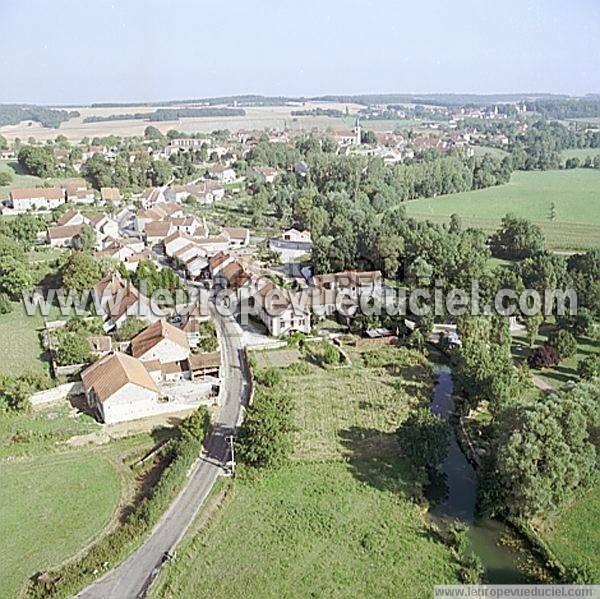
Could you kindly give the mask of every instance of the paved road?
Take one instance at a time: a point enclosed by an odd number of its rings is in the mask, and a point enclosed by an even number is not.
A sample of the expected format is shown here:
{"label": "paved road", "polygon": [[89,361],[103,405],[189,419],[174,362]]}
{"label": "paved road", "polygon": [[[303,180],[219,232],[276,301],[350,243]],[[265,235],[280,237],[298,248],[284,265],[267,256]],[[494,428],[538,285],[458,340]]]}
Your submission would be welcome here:
{"label": "paved road", "polygon": [[124,562],[83,591],[77,596],[86,599],[132,599],[144,596],[157,574],[166,552],[173,550],[195,517],[222,470],[222,465],[230,458],[226,437],[232,433],[239,421],[242,404],[246,401],[249,390],[243,359],[240,330],[232,318],[215,315],[215,321],[220,330],[223,349],[223,402],[214,431],[207,443],[205,459],[199,462],[188,479],[188,484],[169,508],[143,545]]}

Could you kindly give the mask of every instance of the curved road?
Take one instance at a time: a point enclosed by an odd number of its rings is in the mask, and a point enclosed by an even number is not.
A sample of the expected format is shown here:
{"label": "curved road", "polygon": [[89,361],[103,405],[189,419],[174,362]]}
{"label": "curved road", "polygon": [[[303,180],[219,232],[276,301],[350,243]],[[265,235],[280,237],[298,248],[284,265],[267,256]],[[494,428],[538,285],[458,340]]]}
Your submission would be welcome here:
{"label": "curved road", "polygon": [[199,461],[190,474],[187,484],[170,506],[144,543],[118,567],[112,570],[77,595],[83,599],[132,599],[145,597],[148,589],[160,570],[166,552],[172,552],[194,519],[229,457],[229,445],[226,438],[233,433],[240,419],[241,409],[248,397],[249,387],[239,328],[233,318],[221,316],[212,311],[219,329],[222,349],[222,406],[213,431],[207,442],[203,459]]}

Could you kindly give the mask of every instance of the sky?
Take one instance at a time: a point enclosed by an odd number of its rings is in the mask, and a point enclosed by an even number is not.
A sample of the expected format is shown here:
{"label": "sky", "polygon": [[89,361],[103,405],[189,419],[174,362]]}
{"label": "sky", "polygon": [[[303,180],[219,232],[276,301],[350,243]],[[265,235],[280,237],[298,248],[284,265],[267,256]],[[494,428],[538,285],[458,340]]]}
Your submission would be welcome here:
{"label": "sky", "polygon": [[600,0],[375,0],[232,0],[207,2],[203,0],[0,0],[0,102],[67,104],[170,100],[253,93],[268,95],[309,96],[326,94],[459,92],[484,93],[545,92],[573,94],[600,93]]}

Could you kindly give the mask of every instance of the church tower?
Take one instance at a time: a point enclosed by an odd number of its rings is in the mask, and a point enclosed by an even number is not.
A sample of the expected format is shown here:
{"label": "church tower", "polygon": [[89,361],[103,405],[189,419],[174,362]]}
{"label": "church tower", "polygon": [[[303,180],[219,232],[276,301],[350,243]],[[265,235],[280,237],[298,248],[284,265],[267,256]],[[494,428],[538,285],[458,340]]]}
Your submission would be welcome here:
{"label": "church tower", "polygon": [[354,132],[355,134],[355,144],[360,146],[361,142],[361,130],[360,119],[357,115],[355,122]]}

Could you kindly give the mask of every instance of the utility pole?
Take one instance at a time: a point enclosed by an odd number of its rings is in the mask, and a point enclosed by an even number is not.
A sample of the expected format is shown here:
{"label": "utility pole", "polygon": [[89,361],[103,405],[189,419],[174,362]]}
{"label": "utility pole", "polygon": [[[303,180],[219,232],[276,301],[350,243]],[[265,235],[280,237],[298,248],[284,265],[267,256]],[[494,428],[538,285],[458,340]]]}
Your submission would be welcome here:
{"label": "utility pole", "polygon": [[231,458],[230,462],[231,466],[231,472],[232,476],[235,476],[235,460],[234,441],[234,437],[235,436],[231,435],[226,438],[229,442],[230,446]]}

